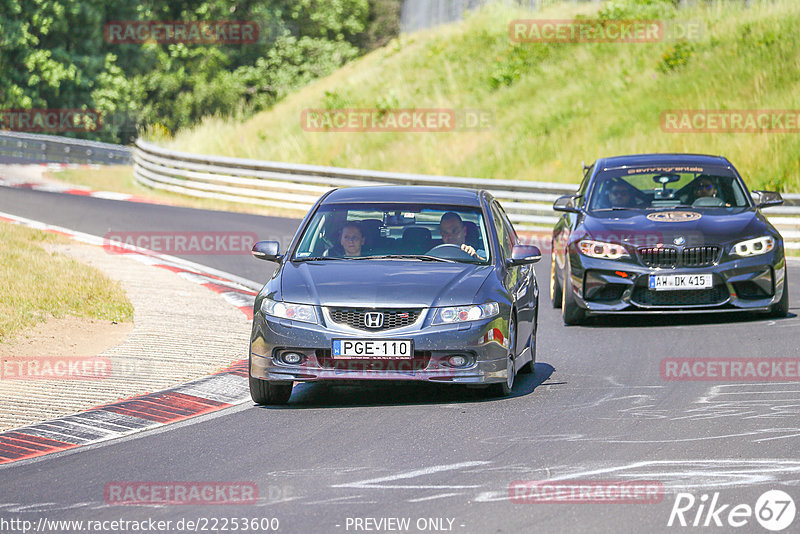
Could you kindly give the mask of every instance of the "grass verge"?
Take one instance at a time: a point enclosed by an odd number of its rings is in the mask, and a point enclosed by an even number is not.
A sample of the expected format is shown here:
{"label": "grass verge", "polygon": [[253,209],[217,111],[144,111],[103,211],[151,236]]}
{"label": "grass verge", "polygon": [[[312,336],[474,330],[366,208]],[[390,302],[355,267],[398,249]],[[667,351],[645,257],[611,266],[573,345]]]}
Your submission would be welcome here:
{"label": "grass verge", "polygon": [[9,339],[22,330],[53,317],[73,316],[120,322],[132,321],[133,317],[133,308],[119,284],[109,279],[95,269],[60,254],[52,254],[41,248],[43,244],[69,242],[65,237],[7,222],[0,221],[0,274],[0,343]]}

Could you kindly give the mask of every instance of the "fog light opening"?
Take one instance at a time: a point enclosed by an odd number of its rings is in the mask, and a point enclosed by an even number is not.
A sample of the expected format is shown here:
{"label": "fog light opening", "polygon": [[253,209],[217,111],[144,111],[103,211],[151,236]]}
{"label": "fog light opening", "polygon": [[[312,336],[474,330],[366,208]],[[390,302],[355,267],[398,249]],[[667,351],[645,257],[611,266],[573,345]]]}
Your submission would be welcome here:
{"label": "fog light opening", "polygon": [[295,352],[285,352],[281,354],[281,358],[284,363],[292,365],[296,365],[302,362],[304,358],[302,354]]}
{"label": "fog light opening", "polygon": [[447,358],[447,363],[452,367],[461,368],[459,367],[464,367],[469,366],[470,360],[467,356],[459,354],[451,355]]}

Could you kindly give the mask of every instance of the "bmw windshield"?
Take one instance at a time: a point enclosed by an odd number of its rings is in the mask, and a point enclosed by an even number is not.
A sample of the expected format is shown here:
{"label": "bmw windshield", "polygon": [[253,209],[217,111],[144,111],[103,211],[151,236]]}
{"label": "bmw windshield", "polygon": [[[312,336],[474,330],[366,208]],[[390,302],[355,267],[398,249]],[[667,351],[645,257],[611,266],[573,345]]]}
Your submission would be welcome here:
{"label": "bmw windshield", "polygon": [[651,166],[647,167],[621,168],[605,170],[596,176],[589,200],[589,211],[598,211],[650,209],[682,207],[705,208],[741,208],[750,206],[747,193],[734,173],[728,168],[717,166],[702,167],[698,166],[684,167],[667,166],[663,167]]}
{"label": "bmw windshield", "polygon": [[393,259],[404,260],[465,262],[485,264],[490,260],[489,236],[482,212],[478,207],[396,203],[371,203],[367,204],[336,204],[322,205],[316,212],[306,227],[292,256],[292,261]]}

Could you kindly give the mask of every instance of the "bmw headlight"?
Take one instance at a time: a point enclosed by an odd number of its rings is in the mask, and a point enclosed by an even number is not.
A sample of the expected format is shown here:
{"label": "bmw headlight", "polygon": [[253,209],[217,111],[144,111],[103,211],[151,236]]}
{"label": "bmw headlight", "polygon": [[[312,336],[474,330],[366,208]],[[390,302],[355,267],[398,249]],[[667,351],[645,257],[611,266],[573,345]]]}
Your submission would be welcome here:
{"label": "bmw headlight", "polygon": [[268,316],[281,318],[310,323],[318,323],[314,306],[308,305],[287,303],[281,301],[277,301],[267,298],[263,298],[261,306],[261,312]]}
{"label": "bmw headlight", "polygon": [[494,302],[490,302],[479,305],[459,306],[439,308],[433,324],[452,324],[487,319],[499,314],[499,305]]}
{"label": "bmw headlight", "polygon": [[623,245],[587,239],[578,242],[578,248],[581,254],[594,258],[614,260],[629,256],[629,254]]}
{"label": "bmw headlight", "polygon": [[775,247],[776,243],[774,238],[770,236],[763,236],[757,238],[746,240],[735,244],[732,248],[732,253],[736,255],[744,257],[764,254],[772,251]]}

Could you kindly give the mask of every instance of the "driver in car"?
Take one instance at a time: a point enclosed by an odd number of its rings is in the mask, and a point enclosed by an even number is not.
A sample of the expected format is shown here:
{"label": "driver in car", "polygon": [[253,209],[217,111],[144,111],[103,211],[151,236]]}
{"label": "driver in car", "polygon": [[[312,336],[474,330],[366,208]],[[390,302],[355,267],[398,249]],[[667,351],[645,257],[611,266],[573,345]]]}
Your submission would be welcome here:
{"label": "driver in car", "polygon": [[442,216],[439,226],[443,244],[450,244],[460,246],[461,250],[476,258],[480,257],[474,247],[466,244],[466,236],[467,230],[460,216],[454,212],[447,212]]}
{"label": "driver in car", "polygon": [[[719,198],[719,194],[717,186],[707,176],[700,176],[698,179],[694,187],[695,198],[694,202],[703,198]],[[718,204],[721,206],[729,206],[731,205],[720,199]]]}
{"label": "driver in car", "polygon": [[697,183],[695,187],[696,193],[697,198],[710,197],[718,197],[718,192],[716,186],[707,178],[701,178]]}

